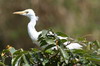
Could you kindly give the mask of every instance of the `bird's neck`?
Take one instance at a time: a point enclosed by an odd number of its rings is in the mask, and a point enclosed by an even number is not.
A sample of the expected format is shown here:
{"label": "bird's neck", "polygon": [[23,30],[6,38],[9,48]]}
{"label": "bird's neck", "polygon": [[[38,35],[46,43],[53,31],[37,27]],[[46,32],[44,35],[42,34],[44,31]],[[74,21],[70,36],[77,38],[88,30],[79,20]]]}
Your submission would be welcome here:
{"label": "bird's neck", "polygon": [[33,17],[32,18],[31,16],[30,21],[28,24],[28,31],[29,35],[33,41],[37,40],[39,35],[39,31],[38,33],[35,27],[37,19]]}
{"label": "bird's neck", "polygon": [[36,21],[39,19],[35,16],[30,16],[30,22],[34,28],[36,25]]}

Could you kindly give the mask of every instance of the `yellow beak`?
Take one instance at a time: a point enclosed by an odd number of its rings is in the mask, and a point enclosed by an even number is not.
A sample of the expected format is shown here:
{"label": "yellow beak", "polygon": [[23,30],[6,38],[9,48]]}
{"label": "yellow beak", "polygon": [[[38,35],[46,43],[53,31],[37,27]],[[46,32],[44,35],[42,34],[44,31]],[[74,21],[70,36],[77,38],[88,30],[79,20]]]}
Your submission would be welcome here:
{"label": "yellow beak", "polygon": [[13,12],[13,14],[17,14],[22,15],[20,14],[25,14],[25,12],[23,11],[19,11],[17,12]]}

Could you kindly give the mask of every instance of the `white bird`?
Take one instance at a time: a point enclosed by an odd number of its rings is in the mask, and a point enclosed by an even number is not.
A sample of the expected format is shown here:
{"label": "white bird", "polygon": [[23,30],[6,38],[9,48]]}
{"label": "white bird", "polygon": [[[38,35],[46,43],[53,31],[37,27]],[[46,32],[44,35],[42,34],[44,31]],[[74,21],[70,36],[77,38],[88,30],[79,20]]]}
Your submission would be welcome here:
{"label": "white bird", "polygon": [[38,32],[37,32],[36,28],[35,30],[36,22],[38,19],[38,17],[37,17],[32,9],[27,9],[23,11],[14,12],[13,14],[17,14],[27,16],[29,19],[30,17],[30,22],[28,24],[28,33],[33,42],[36,42],[38,39],[38,37],[41,32],[42,31]]}
{"label": "white bird", "polygon": [[[27,9],[23,11],[14,12],[13,14],[17,14],[27,16],[29,19],[30,17],[30,22],[28,24],[28,31],[29,35],[33,42],[36,42],[38,40],[38,36],[39,36],[41,32],[42,34],[42,31],[38,32],[37,31],[35,27],[36,25],[36,21],[37,23],[38,18],[35,14],[35,12],[31,9]],[[66,45],[67,48],[72,49],[81,49],[82,46],[80,44],[76,43],[72,43],[68,45],[67,46],[68,42],[65,42],[64,45]],[[61,39],[62,39],[62,37],[58,37]],[[56,48],[55,46],[54,48]]]}

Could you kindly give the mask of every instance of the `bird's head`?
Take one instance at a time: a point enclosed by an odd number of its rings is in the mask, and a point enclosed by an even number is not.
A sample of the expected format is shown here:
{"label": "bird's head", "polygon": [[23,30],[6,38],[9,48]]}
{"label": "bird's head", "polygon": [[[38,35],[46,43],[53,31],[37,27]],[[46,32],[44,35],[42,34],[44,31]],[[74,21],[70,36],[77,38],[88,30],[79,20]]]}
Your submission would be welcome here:
{"label": "bird's head", "polygon": [[36,16],[34,11],[31,9],[26,9],[26,10],[15,12],[13,12],[13,14],[17,14],[29,17],[29,18],[34,17],[35,18],[36,17],[37,19],[37,16]]}

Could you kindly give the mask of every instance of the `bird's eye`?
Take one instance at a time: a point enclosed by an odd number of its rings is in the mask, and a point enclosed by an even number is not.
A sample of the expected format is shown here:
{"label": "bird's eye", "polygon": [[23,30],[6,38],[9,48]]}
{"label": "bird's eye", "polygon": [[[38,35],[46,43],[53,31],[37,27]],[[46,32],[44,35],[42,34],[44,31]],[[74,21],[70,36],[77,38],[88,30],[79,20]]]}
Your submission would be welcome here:
{"label": "bird's eye", "polygon": [[25,13],[30,13],[28,11]]}

